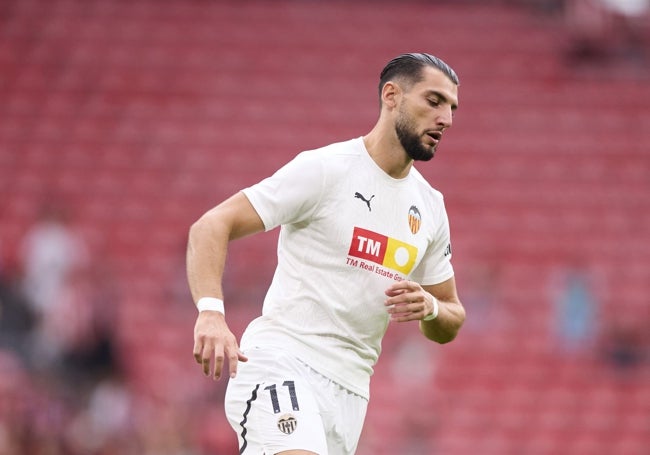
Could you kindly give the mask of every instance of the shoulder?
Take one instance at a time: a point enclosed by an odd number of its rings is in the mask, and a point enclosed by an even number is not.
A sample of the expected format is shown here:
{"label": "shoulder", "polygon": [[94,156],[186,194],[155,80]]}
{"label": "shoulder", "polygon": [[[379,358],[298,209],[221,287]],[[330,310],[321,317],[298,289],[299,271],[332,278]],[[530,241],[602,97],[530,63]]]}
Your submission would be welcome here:
{"label": "shoulder", "polygon": [[280,168],[266,181],[279,182],[286,182],[295,187],[307,186],[313,189],[323,189],[328,185],[335,184],[340,175],[345,175],[347,169],[352,167],[350,162],[357,154],[358,144],[353,140],[335,143],[319,148],[300,152]]}
{"label": "shoulder", "polygon": [[307,160],[320,160],[326,162],[335,162],[359,156],[362,149],[360,137],[348,140],[334,143],[315,149],[304,151],[297,156]]}
{"label": "shoulder", "polygon": [[334,143],[316,149],[308,150],[301,152],[293,159],[304,166],[317,167],[321,169],[326,176],[332,177],[336,175],[345,174],[353,169],[362,157],[363,147],[360,138]]}

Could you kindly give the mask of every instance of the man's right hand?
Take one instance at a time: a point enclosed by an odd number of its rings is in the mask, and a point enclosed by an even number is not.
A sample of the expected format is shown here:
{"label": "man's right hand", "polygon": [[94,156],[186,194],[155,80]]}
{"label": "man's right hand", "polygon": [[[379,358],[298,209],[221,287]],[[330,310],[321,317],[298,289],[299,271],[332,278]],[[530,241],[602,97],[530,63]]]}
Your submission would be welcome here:
{"label": "man's right hand", "polygon": [[[197,318],[194,330],[194,347],[193,352],[196,362],[201,365],[204,375],[208,376],[212,373],[213,379],[217,380],[221,377],[224,366],[224,361],[228,359],[229,375],[232,379],[236,376],[238,363],[240,361],[245,362],[249,359],[240,351],[236,338],[230,330],[225,320],[225,316],[221,312],[215,311],[201,311]],[[211,364],[214,359],[214,370],[211,369]]]}

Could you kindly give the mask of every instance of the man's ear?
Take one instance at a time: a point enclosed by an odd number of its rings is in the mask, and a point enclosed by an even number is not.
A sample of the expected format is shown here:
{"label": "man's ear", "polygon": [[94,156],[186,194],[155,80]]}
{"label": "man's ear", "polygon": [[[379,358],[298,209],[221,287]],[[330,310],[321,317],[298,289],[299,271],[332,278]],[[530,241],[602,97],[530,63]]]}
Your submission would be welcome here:
{"label": "man's ear", "polygon": [[399,104],[399,100],[402,94],[401,88],[395,82],[389,81],[384,84],[382,91],[382,101],[383,105],[390,109],[395,108]]}

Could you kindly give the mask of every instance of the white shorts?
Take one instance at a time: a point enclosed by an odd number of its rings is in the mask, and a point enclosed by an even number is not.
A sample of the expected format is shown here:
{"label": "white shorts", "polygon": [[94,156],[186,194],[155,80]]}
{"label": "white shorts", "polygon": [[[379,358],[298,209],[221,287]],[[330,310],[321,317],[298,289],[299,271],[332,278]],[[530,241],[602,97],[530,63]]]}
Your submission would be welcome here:
{"label": "white shorts", "polygon": [[305,364],[280,350],[258,348],[245,351],[249,362],[239,362],[237,377],[229,380],[225,398],[225,409],[227,418],[238,436],[241,455],[272,455],[282,451],[297,449],[307,450],[322,455],[354,454],[360,437],[368,403],[366,399],[345,389],[315,371]]}

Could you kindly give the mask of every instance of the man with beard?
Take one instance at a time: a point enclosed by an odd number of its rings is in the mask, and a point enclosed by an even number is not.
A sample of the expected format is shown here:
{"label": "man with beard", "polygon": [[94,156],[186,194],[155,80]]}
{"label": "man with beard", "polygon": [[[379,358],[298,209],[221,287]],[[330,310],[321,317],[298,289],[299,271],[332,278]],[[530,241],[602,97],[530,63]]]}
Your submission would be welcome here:
{"label": "man with beard", "polygon": [[[447,64],[430,54],[414,53],[400,55],[388,63],[380,75],[379,92],[381,107],[378,122],[366,136],[301,153],[272,176],[241,191],[204,214],[190,229],[187,262],[188,281],[199,312],[194,331],[194,356],[204,373],[218,380],[225,372],[229,377],[224,410],[239,439],[241,454],[353,454],[356,450],[367,407],[370,375],[380,352],[381,341],[390,321],[401,323],[416,321],[423,336],[441,344],[454,340],[466,316],[457,294],[451,259],[449,226],[442,195],[431,187],[413,166],[414,161],[431,160],[458,104],[458,77]],[[225,321],[222,282],[228,242],[257,232],[280,227],[277,268],[263,305],[262,315],[251,322],[241,338],[241,348]]]}

